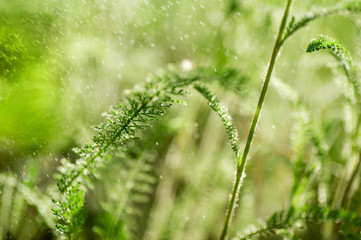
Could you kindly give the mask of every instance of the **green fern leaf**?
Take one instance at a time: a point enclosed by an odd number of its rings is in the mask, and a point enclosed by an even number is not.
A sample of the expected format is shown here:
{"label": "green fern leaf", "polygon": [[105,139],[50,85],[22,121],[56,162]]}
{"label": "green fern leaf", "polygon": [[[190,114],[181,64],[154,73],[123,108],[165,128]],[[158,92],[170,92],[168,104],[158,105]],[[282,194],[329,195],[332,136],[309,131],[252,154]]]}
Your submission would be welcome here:
{"label": "green fern leaf", "polygon": [[61,199],[54,200],[57,207],[53,211],[59,220],[57,227],[60,232],[68,235],[70,239],[79,232],[85,218],[84,197],[87,188],[91,187],[92,182],[92,178],[100,178],[99,170],[103,168],[107,163],[104,157],[107,152],[124,150],[127,143],[136,138],[136,132],[149,126],[151,122],[156,120],[161,117],[170,106],[175,102],[172,96],[183,96],[187,93],[180,87],[186,86],[195,80],[183,79],[175,81],[170,76],[154,77],[139,90],[131,92],[127,98],[127,105],[120,104],[111,108],[105,116],[107,121],[96,127],[98,134],[93,140],[94,143],[85,145],[82,149],[75,149],[80,158],[74,164],[63,158],[62,165],[59,169],[60,173],[57,177],[58,181],[58,189],[62,195]]}
{"label": "green fern leaf", "polygon": [[283,42],[297,31],[300,29],[304,27],[310,22],[316,19],[325,17],[336,14],[342,14],[357,13],[361,12],[361,1],[359,0],[353,0],[355,1],[350,1],[340,5],[332,8],[326,9],[315,10],[305,14],[304,16],[299,19],[301,20],[296,20],[295,17],[292,17],[287,27],[284,35],[282,41]]}
{"label": "green fern leaf", "polygon": [[[352,225],[357,227],[361,226],[361,218],[357,216],[357,214],[352,212],[340,209],[336,210],[331,210],[328,208],[310,205],[311,206],[305,206],[298,208],[292,206],[286,211],[288,212],[280,211],[276,212],[271,215],[265,223],[258,224],[257,226],[251,225],[248,230],[244,231],[247,233],[239,235],[239,240],[246,240],[251,239],[258,236],[265,236],[276,235],[286,230],[290,230],[301,227],[300,223],[318,223],[328,221],[333,221],[337,220],[341,224],[347,226]],[[359,236],[358,233],[348,232],[342,232],[343,237],[352,237]]]}
{"label": "green fern leaf", "polygon": [[351,60],[350,53],[337,41],[331,38],[331,37],[321,35],[315,39],[311,40],[311,42],[309,43],[306,51],[310,53],[316,51],[324,49],[328,49],[332,50],[332,53],[338,61],[343,61],[351,65]]}
{"label": "green fern leaf", "polygon": [[[70,240],[80,232],[81,227],[84,222],[85,218],[84,196],[87,190],[92,187],[92,182],[94,178],[100,178],[101,175],[99,171],[105,167],[110,161],[106,154],[111,155],[117,152],[125,152],[128,148],[129,142],[137,138],[137,132],[150,126],[152,122],[160,118],[171,105],[178,101],[173,98],[179,96],[184,96],[188,94],[183,88],[193,84],[200,79],[209,80],[219,80],[226,81],[232,79],[237,79],[237,86],[241,86],[243,79],[240,80],[238,72],[230,68],[224,69],[222,68],[217,71],[207,71],[197,70],[183,74],[173,73],[164,75],[160,77],[155,77],[149,78],[146,84],[131,92],[126,99],[126,103],[113,106],[105,115],[106,121],[95,128],[98,133],[93,139],[93,143],[85,145],[82,149],[73,149],[79,155],[79,159],[74,163],[67,159],[63,159],[59,168],[59,173],[56,177],[58,181],[58,189],[60,193],[60,198],[53,200],[56,206],[52,211],[58,220],[57,228],[62,234],[66,234]],[[224,107],[218,104],[218,100],[214,99],[212,95],[199,85],[198,89],[200,89],[207,98],[210,98],[210,106],[218,112],[222,119],[230,136],[232,149],[236,152],[237,158],[239,155],[239,143],[238,136],[228,113]],[[143,202],[147,201],[142,194],[134,194],[133,201]],[[230,82],[228,82],[224,85],[231,86]]]}
{"label": "green fern leaf", "polygon": [[237,162],[238,160],[239,162],[241,153],[240,153],[238,133],[237,130],[234,125],[233,122],[232,118],[227,109],[227,108],[220,104],[220,102],[216,96],[216,95],[212,94],[206,87],[198,84],[195,84],[194,88],[199,92],[209,101],[208,104],[219,116],[221,119],[228,133],[231,147],[234,152],[236,156]]}
{"label": "green fern leaf", "polygon": [[320,36],[313,40],[309,43],[307,48],[307,52],[312,52],[320,50],[326,49],[330,50],[331,55],[333,56],[342,68],[345,74],[350,85],[352,85],[354,98],[353,102],[357,102],[357,104],[361,104],[361,96],[359,83],[356,77],[356,72],[354,69],[351,56],[349,52],[337,41],[327,36],[320,35]]}

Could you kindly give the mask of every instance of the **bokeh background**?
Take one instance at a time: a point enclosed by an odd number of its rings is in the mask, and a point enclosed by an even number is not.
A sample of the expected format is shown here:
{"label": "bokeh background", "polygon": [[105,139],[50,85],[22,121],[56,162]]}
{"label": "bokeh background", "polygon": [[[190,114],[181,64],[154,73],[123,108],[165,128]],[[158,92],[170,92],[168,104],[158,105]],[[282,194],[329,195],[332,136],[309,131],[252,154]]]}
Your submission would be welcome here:
{"label": "bokeh background", "polygon": [[[285,1],[275,0],[242,1],[234,0],[131,0],[83,0],[79,1],[65,0],[0,0],[0,170],[2,174],[0,192],[1,209],[0,216],[0,239],[57,239],[44,217],[52,212],[38,213],[42,211],[16,194],[22,190],[5,186],[10,174],[13,187],[18,182],[24,183],[35,193],[44,195],[44,202],[54,189],[55,181],[53,176],[63,157],[76,159],[72,149],[90,142],[95,132],[91,127],[103,121],[102,113],[124,96],[124,91],[144,81],[147,75],[174,66],[204,66],[216,69],[225,66],[237,68],[245,80],[239,93],[232,92],[213,82],[211,88],[228,107],[239,131],[242,147],[246,138],[277,32]],[[125,231],[133,239],[216,239],[220,233],[235,172],[233,156],[228,143],[227,135],[217,115],[211,111],[204,100],[194,92],[187,100],[187,105],[176,104],[164,118],[142,134],[142,149],[148,149],[147,158],[153,162],[154,185],[149,194],[149,201],[139,205],[141,214],[123,218]],[[247,166],[245,180],[231,234],[242,231],[248,224],[267,217],[274,211],[285,208],[290,204],[289,194],[293,183],[291,154],[292,109],[272,86],[269,90],[251,151],[251,158]],[[294,88],[311,110],[314,116],[327,125],[330,119],[343,114],[342,91],[336,80],[341,78],[336,62],[326,54],[305,54],[308,41],[322,33],[339,40],[357,61],[360,40],[357,22],[359,17],[333,16],[313,22],[290,38],[282,50],[273,75]],[[119,174],[122,164],[115,161],[112,168],[103,171],[103,179],[96,182],[94,188],[87,196],[88,218],[83,239],[97,239],[93,229],[103,211],[102,202],[115,206],[121,197],[122,178]],[[291,15],[300,16],[314,8],[332,6],[339,2],[335,0],[307,1],[294,2]],[[335,143],[335,157],[342,151]],[[21,205],[21,211],[14,213],[16,204]]]}

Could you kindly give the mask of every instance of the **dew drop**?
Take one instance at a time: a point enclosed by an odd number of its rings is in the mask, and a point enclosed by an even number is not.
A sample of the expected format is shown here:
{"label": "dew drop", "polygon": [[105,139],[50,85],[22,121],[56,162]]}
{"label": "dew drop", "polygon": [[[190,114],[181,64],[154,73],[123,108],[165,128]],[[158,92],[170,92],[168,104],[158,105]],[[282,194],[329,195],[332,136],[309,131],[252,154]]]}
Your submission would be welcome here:
{"label": "dew drop", "polygon": [[193,63],[192,61],[188,59],[184,59],[183,61],[182,59],[181,66],[184,71],[190,71],[193,67]]}

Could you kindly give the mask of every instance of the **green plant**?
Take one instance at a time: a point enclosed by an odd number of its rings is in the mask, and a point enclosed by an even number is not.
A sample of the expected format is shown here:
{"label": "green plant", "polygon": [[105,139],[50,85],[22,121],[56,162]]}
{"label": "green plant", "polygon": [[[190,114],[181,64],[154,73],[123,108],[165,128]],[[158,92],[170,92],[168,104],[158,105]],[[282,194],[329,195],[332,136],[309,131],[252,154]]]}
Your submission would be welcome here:
{"label": "green plant", "polygon": [[[96,127],[98,134],[94,139],[94,145],[87,145],[83,148],[75,151],[81,157],[74,164],[65,159],[62,160],[62,165],[59,169],[61,173],[58,177],[58,188],[61,194],[61,200],[53,200],[58,207],[53,210],[58,219],[61,220],[57,227],[60,232],[66,234],[69,239],[73,239],[79,232],[85,218],[84,197],[85,190],[91,186],[92,178],[100,178],[99,170],[104,167],[112,156],[119,152],[124,152],[128,150],[128,142],[136,138],[136,132],[150,126],[151,122],[157,120],[176,101],[173,96],[184,96],[188,93],[182,88],[193,84],[201,78],[198,74],[189,78],[183,78],[177,75],[166,75],[159,77],[151,77],[145,85],[138,90],[131,92],[127,98],[128,105],[119,105],[113,108],[105,115],[106,122]],[[230,135],[232,147],[236,154],[239,158],[237,133],[233,126],[230,116],[223,107],[219,105],[218,101],[215,96],[210,94],[206,88],[195,84],[195,88],[210,101],[210,105],[221,117]],[[221,76],[225,80],[223,74],[219,75],[216,73],[214,77]],[[234,74],[225,74],[231,78]]]}
{"label": "green plant", "polygon": [[[200,209],[212,198],[213,206],[220,206],[217,211],[224,213],[224,199],[217,205],[216,198],[210,188],[223,181],[216,177],[221,171],[208,154],[206,165],[213,166],[214,182],[198,184],[211,187],[200,190],[192,184],[201,178],[201,172],[190,173],[193,165],[178,175],[173,176],[173,181],[162,183],[163,176],[156,170],[160,165],[167,174],[172,167],[178,172],[177,163],[170,163],[172,159],[163,165],[159,162],[172,155],[175,148],[181,148],[190,155],[194,165],[201,164],[184,139],[184,135],[195,122],[190,113],[183,114],[189,121],[188,127],[177,132],[177,124],[160,121],[175,103],[188,104],[184,101],[195,91],[207,101],[208,105],[218,116],[228,136],[229,144],[235,159],[235,177],[222,229],[208,229],[199,220],[192,223],[202,234],[193,238],[214,239],[214,234],[210,236],[203,232],[217,231],[221,240],[226,239],[238,229],[237,225],[231,226],[233,215],[242,218],[244,208],[236,209],[243,194],[241,190],[246,175],[245,169],[270,83],[289,104],[293,115],[294,124],[291,140],[292,153],[288,156],[291,164],[293,182],[287,210],[274,212],[265,223],[250,226],[234,239],[266,238],[280,235],[286,239],[308,239],[315,234],[331,239],[360,239],[360,179],[359,175],[361,163],[361,102],[360,81],[357,65],[353,63],[350,52],[335,39],[322,35],[311,41],[306,49],[308,53],[326,49],[335,58],[346,78],[342,83],[342,98],[346,114],[333,116],[326,121],[319,118],[301,95],[273,74],[282,48],[291,36],[314,20],[332,15],[359,13],[361,9],[361,1],[355,0],[332,7],[307,13],[297,21],[295,17],[288,20],[293,0],[287,0],[259,98],[245,142],[240,140],[236,120],[232,119],[231,112],[217,97],[221,91],[232,92],[244,102],[249,79],[241,70],[227,65],[229,51],[224,46],[226,40],[222,38],[222,28],[231,28],[228,24],[238,14],[247,12],[239,1],[232,0],[227,3],[223,21],[216,33],[215,42],[220,45],[217,50],[217,66],[181,69],[173,66],[159,74],[147,77],[145,83],[125,92],[125,99],[113,106],[104,116],[104,122],[95,127],[96,134],[92,142],[79,149],[75,149],[62,159],[56,175],[57,191],[53,191],[47,196],[40,194],[33,184],[28,184],[10,175],[0,175],[0,183],[2,191],[0,222],[0,239],[25,236],[16,230],[22,218],[24,206],[36,207],[37,222],[46,223],[46,231],[55,231],[61,239],[80,239],[89,238],[84,229],[94,232],[99,239],[189,239],[186,234],[173,236],[175,231],[191,229],[190,223],[181,229],[177,224],[188,221],[189,216],[182,212],[184,206],[193,205],[196,200],[189,198],[194,192],[201,191],[201,200],[197,200]],[[93,218],[93,222],[87,222],[93,210],[87,205],[88,197],[94,188],[104,196],[93,197],[99,202],[100,214]],[[159,200],[157,195],[179,203],[178,209],[172,210],[170,206]],[[169,148],[154,150],[154,145],[158,146],[159,135],[166,135],[164,142]],[[18,49],[7,46],[1,48],[4,56]],[[4,63],[8,69],[16,57],[7,59]],[[195,136],[191,145],[202,146]],[[206,153],[211,154],[211,147],[203,144]],[[342,141],[338,142],[336,133],[342,135]],[[209,123],[209,128],[198,130],[206,132],[213,126]],[[217,94],[210,90],[216,84]],[[205,207],[206,213],[216,211]],[[49,216],[51,202],[53,216]],[[170,218],[175,222],[174,226],[169,223]],[[332,152],[338,152],[337,157],[332,156]],[[200,214],[201,210],[195,211],[194,215]],[[194,107],[194,112],[203,111]],[[184,188],[188,183],[190,190]],[[143,218],[149,221],[145,225]],[[176,132],[167,136],[170,131]],[[174,159],[180,159],[179,154]],[[244,149],[239,148],[244,144]]]}
{"label": "green plant", "polygon": [[[80,156],[75,165],[64,159],[58,186],[65,200],[56,201],[58,208],[54,210],[55,215],[62,220],[57,226],[58,230],[67,235],[69,239],[74,239],[85,219],[84,206],[84,193],[91,183],[89,177],[99,177],[98,170],[108,163],[103,159],[108,154],[114,154],[115,149],[124,148],[121,152],[126,150],[127,143],[136,137],[136,131],[149,126],[150,122],[158,119],[174,101],[173,96],[185,96],[184,88],[202,79],[202,75],[185,78],[175,75],[166,75],[166,76],[151,78],[145,86],[138,91],[134,91],[128,98],[128,106],[120,105],[111,109],[106,116],[107,122],[96,128],[98,136],[94,138],[94,145],[86,145],[83,149],[76,151]],[[356,1],[350,2],[339,7],[309,14],[297,21],[293,17],[287,26],[287,21],[292,2],[288,0],[283,16],[277,38],[275,43],[263,86],[249,132],[243,154],[240,155],[238,135],[231,118],[224,107],[220,106],[218,99],[203,86],[196,84],[195,89],[201,93],[209,102],[209,106],[216,111],[222,120],[229,135],[232,149],[235,153],[237,168],[234,185],[222,232],[220,239],[226,239],[231,220],[243,180],[246,163],[256,128],[279,51],[287,39],[298,30],[314,19],[345,11],[360,11],[360,3]],[[341,64],[352,87],[357,102],[359,102],[359,93],[358,84],[351,69],[351,60],[348,52],[337,42],[327,37],[321,36],[309,44],[307,52],[323,49],[332,49],[332,54]],[[273,228],[286,228],[290,223],[293,207],[285,220],[275,214],[269,221],[268,231]],[[343,208],[356,173],[354,173],[348,183],[342,199]],[[319,152],[321,157],[325,155],[320,143],[320,139],[315,136],[311,138]],[[358,119],[355,134],[358,134],[359,124]],[[312,217],[319,221],[322,218],[317,215]],[[307,173],[310,177],[315,171]],[[354,171],[358,172],[359,164]],[[262,229],[255,233],[262,233]],[[301,173],[305,171],[305,167]]]}

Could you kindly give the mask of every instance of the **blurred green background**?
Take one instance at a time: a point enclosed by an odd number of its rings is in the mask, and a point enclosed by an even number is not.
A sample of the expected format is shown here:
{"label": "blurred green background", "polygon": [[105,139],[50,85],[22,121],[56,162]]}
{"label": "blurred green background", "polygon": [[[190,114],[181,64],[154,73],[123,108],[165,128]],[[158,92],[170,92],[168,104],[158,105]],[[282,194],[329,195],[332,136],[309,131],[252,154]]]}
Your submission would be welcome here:
{"label": "blurred green background", "polygon": [[[89,143],[95,133],[91,127],[102,121],[101,114],[123,97],[124,90],[144,81],[147,75],[169,67],[191,62],[194,67],[205,66],[216,69],[226,65],[238,69],[247,79],[240,94],[224,90],[216,82],[211,86],[232,113],[243,145],[246,138],[277,32],[285,1],[275,0],[240,1],[200,0],[117,0],[78,0],[0,0],[0,171],[10,173],[45,195],[54,183],[53,175],[62,157],[75,158],[71,149]],[[156,125],[142,134],[144,148],[153,149],[149,158],[155,158],[154,175],[156,179],[149,203],[142,207],[143,215],[136,217],[136,222],[131,224],[133,239],[216,239],[221,229],[234,174],[234,161],[222,123],[197,94],[191,94],[186,106],[177,105]],[[238,232],[257,219],[266,217],[274,211],[288,206],[292,175],[290,134],[292,130],[292,110],[274,89],[270,88],[255,137],[247,170],[247,174],[232,232]],[[274,75],[296,89],[316,117],[325,123],[343,114],[341,87],[332,80],[340,78],[336,63],[326,54],[309,55],[305,53],[308,41],[321,33],[338,39],[357,60],[358,38],[357,18],[333,16],[313,22],[290,38],[282,50]],[[115,163],[114,169],[104,171],[105,178],[88,194],[89,219],[85,239],[96,239],[91,230],[102,210],[99,203],[105,201],[115,204],[119,196],[112,196],[121,164]],[[55,238],[33,212],[22,218],[34,227],[25,233],[17,232],[13,237],[19,239],[46,239]],[[292,15],[299,16],[316,7],[313,0],[294,2]],[[317,7],[335,6],[337,0],[317,0]],[[3,201],[11,196],[4,197],[4,188],[0,193]],[[335,145],[335,156],[339,152]]]}

